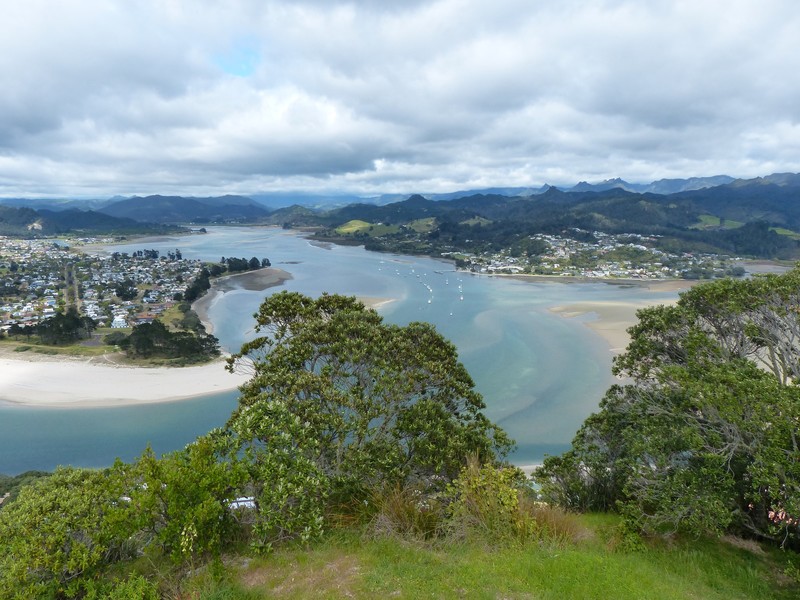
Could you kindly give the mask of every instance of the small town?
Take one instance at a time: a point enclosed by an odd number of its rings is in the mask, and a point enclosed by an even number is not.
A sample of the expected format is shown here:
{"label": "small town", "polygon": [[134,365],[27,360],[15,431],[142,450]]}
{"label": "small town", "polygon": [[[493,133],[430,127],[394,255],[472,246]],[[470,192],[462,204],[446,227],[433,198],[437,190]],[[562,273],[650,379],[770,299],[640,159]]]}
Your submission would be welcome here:
{"label": "small town", "polygon": [[[118,329],[151,322],[183,298],[187,286],[200,272],[203,262],[183,258],[179,248],[160,256],[156,250],[139,250],[129,255],[125,253],[100,254],[84,252],[86,246],[115,242],[112,238],[83,238],[71,240],[69,245],[50,239],[25,240],[0,237],[0,331],[7,332],[13,327],[34,325],[73,305],[80,314],[92,318],[98,326]],[[530,237],[546,251],[530,256],[508,250],[478,255],[455,252],[443,253],[444,257],[456,259],[458,267],[472,272],[491,274],[522,274],[599,279],[708,279],[744,275],[741,258],[715,254],[672,254],[653,248],[656,238],[634,234],[612,235],[597,231],[569,231],[574,237],[539,234]],[[577,236],[593,241],[578,241]]]}
{"label": "small town", "polygon": [[[575,237],[541,234],[532,235],[530,239],[540,243],[547,248],[544,253],[531,256],[520,254],[514,257],[509,249],[497,253],[469,254],[454,252],[442,253],[447,257],[456,258],[459,267],[476,273],[499,274],[523,274],[601,279],[710,279],[728,276],[739,277],[745,273],[741,258],[709,253],[670,253],[651,247],[658,240],[654,237],[635,234],[623,234],[613,235],[598,231],[588,232],[577,228],[569,232]],[[579,241],[578,237],[594,241]]]}
{"label": "small town", "polygon": [[[9,331],[13,327],[34,325],[73,305],[79,313],[93,319],[99,327],[126,328],[152,321],[182,298],[188,284],[202,269],[201,261],[184,259],[178,249],[163,256],[153,250],[141,250],[133,253],[89,254],[52,239],[24,240],[0,237],[0,331]],[[82,238],[74,244],[93,244],[112,243],[112,239]]]}

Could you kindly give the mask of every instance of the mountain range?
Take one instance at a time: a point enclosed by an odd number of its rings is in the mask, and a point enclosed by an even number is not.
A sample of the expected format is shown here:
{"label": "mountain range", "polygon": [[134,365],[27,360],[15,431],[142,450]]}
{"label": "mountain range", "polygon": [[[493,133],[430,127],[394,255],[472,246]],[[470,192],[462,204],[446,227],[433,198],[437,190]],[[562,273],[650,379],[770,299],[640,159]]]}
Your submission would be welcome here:
{"label": "mountain range", "polygon": [[[800,174],[779,173],[752,179],[735,179],[725,176],[662,180],[646,184],[632,184],[617,178],[594,184],[582,182],[565,189],[547,185],[540,188],[494,188],[439,194],[361,198],[350,196],[315,196],[306,194],[200,197],[168,196],[116,197],[106,201],[56,201],[13,199],[0,200],[0,234],[28,235],[62,233],[71,229],[88,232],[141,230],[181,224],[231,224],[254,223],[333,230],[352,221],[374,224],[405,226],[421,219],[429,219],[424,234],[432,239],[442,234],[448,240],[487,238],[502,246],[504,236],[517,238],[539,232],[559,232],[566,229],[647,234],[680,241],[679,246],[740,252],[762,256],[795,256],[800,232]],[[761,224],[755,245],[746,243],[744,225]],[[273,207],[263,204],[268,198]],[[78,206],[93,207],[85,211]]]}

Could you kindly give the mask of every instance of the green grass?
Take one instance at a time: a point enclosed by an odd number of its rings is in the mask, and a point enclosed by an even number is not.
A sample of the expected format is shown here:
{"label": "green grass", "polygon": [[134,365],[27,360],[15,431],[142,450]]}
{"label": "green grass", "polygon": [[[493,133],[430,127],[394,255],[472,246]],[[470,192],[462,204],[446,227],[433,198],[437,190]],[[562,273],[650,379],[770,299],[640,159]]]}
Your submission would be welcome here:
{"label": "green grass", "polygon": [[719,228],[720,226],[725,229],[733,229],[742,227],[745,223],[728,219],[724,219],[720,223],[720,217],[708,214],[699,215],[699,221],[690,227],[692,229],[706,229]]}
{"label": "green grass", "polygon": [[408,227],[417,233],[428,233],[436,228],[437,225],[436,220],[433,216],[428,218],[419,219],[409,222],[407,225]]}
{"label": "green grass", "polygon": [[[724,219],[720,225],[720,218],[711,214],[699,215],[699,221],[689,227],[692,229],[713,229],[721,227],[725,229],[733,229],[742,227],[745,223],[733,220]],[[772,231],[795,240],[800,240],[800,233],[785,228],[777,227],[770,227]]]}
{"label": "green grass", "polygon": [[52,346],[38,343],[32,340],[28,341],[23,336],[18,339],[6,339],[0,340],[0,347],[15,352],[23,352],[28,351],[41,354],[87,357],[100,356],[106,353],[115,351],[113,347],[105,345],[93,346],[83,346],[76,344],[65,346]]}
{"label": "green grass", "polygon": [[483,217],[474,217],[472,218],[461,222],[458,224],[465,225],[471,225],[469,226],[478,225],[487,225],[492,223],[492,221]]}
{"label": "green grass", "polygon": [[344,235],[365,234],[371,237],[378,237],[389,234],[397,233],[400,229],[397,225],[374,224],[359,220],[351,220],[335,229],[336,233],[340,235]]}
{"label": "green grass", "polygon": [[344,235],[351,234],[363,231],[369,229],[370,223],[360,220],[351,220],[336,228],[336,233]]}
{"label": "green grass", "polygon": [[201,598],[255,599],[260,598],[383,598],[458,598],[625,599],[786,599],[799,597],[800,587],[782,575],[786,555],[748,543],[742,548],[721,540],[673,540],[648,543],[640,550],[624,550],[616,537],[616,518],[590,516],[581,518],[596,533],[591,539],[575,544],[532,543],[522,547],[489,548],[478,544],[448,545],[390,538],[370,539],[352,531],[338,531],[310,549],[285,548],[266,558],[226,560],[227,582],[201,591]]}
{"label": "green grass", "polygon": [[780,235],[788,237],[795,240],[800,240],[800,233],[790,230],[784,228],[776,227],[769,228]]}

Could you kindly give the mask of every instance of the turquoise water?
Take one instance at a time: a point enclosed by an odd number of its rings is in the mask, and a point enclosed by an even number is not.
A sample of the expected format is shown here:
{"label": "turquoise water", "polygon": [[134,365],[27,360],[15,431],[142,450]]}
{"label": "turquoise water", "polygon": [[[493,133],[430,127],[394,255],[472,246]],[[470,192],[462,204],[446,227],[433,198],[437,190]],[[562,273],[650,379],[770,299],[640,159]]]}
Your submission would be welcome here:
{"label": "turquoise water", "polygon": [[[314,295],[326,292],[396,299],[379,310],[387,320],[401,325],[416,320],[430,321],[457,346],[459,355],[486,401],[486,415],[506,429],[519,445],[512,459],[520,465],[541,461],[543,455],[563,452],[583,419],[594,410],[610,382],[610,353],[605,342],[578,319],[565,319],[547,311],[554,305],[586,301],[667,300],[675,294],[658,295],[643,289],[595,283],[588,284],[534,283],[454,272],[452,264],[428,258],[371,253],[360,247],[315,245],[299,235],[274,228],[209,228],[209,234],[116,246],[108,250],[131,251],[149,247],[165,251],[179,247],[185,257],[217,261],[223,256],[269,258],[274,266],[290,272],[294,277],[282,287],[260,292],[234,290],[218,298],[208,312],[223,347],[234,350],[253,333],[251,317],[266,294],[282,288]],[[176,402],[132,407],[81,409],[52,409],[0,406],[0,473],[15,473],[30,469],[51,469],[60,463],[95,467],[109,464],[118,456],[127,461],[139,454],[148,442],[157,453],[179,448],[198,435],[223,424],[236,404],[235,392]]]}

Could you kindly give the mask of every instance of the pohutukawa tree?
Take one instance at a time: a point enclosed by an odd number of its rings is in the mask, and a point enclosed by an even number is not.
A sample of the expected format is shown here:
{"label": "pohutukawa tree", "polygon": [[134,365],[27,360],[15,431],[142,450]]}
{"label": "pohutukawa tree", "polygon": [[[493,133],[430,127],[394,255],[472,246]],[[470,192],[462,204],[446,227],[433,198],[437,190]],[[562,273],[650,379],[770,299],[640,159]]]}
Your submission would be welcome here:
{"label": "pohutukawa tree", "polygon": [[247,343],[229,362],[229,369],[252,368],[252,379],[241,387],[240,404],[228,423],[251,457],[251,465],[268,465],[274,479],[277,473],[292,473],[287,485],[296,490],[298,497],[292,499],[285,487],[279,499],[273,482],[264,477],[262,491],[283,510],[308,500],[308,494],[333,494],[334,498],[353,498],[382,484],[415,484],[424,489],[438,489],[457,476],[470,453],[490,462],[502,459],[513,446],[507,435],[483,415],[484,404],[464,366],[458,361],[456,349],[429,324],[415,322],[405,326],[385,324],[379,315],[352,297],[325,294],[315,300],[298,293],[282,292],[265,299],[256,316],[258,332],[265,335]]}
{"label": "pohutukawa tree", "polygon": [[797,547],[800,543],[800,337],[800,269],[786,274],[737,281],[723,280],[699,286],[683,294],[677,304],[639,310],[639,323],[630,329],[632,340],[625,353],[615,360],[614,373],[632,378],[632,384],[611,388],[600,405],[601,411],[586,420],[566,455],[547,459],[537,478],[549,499],[578,508],[604,509],[618,507],[644,530],[684,529],[696,532],[729,530]]}

